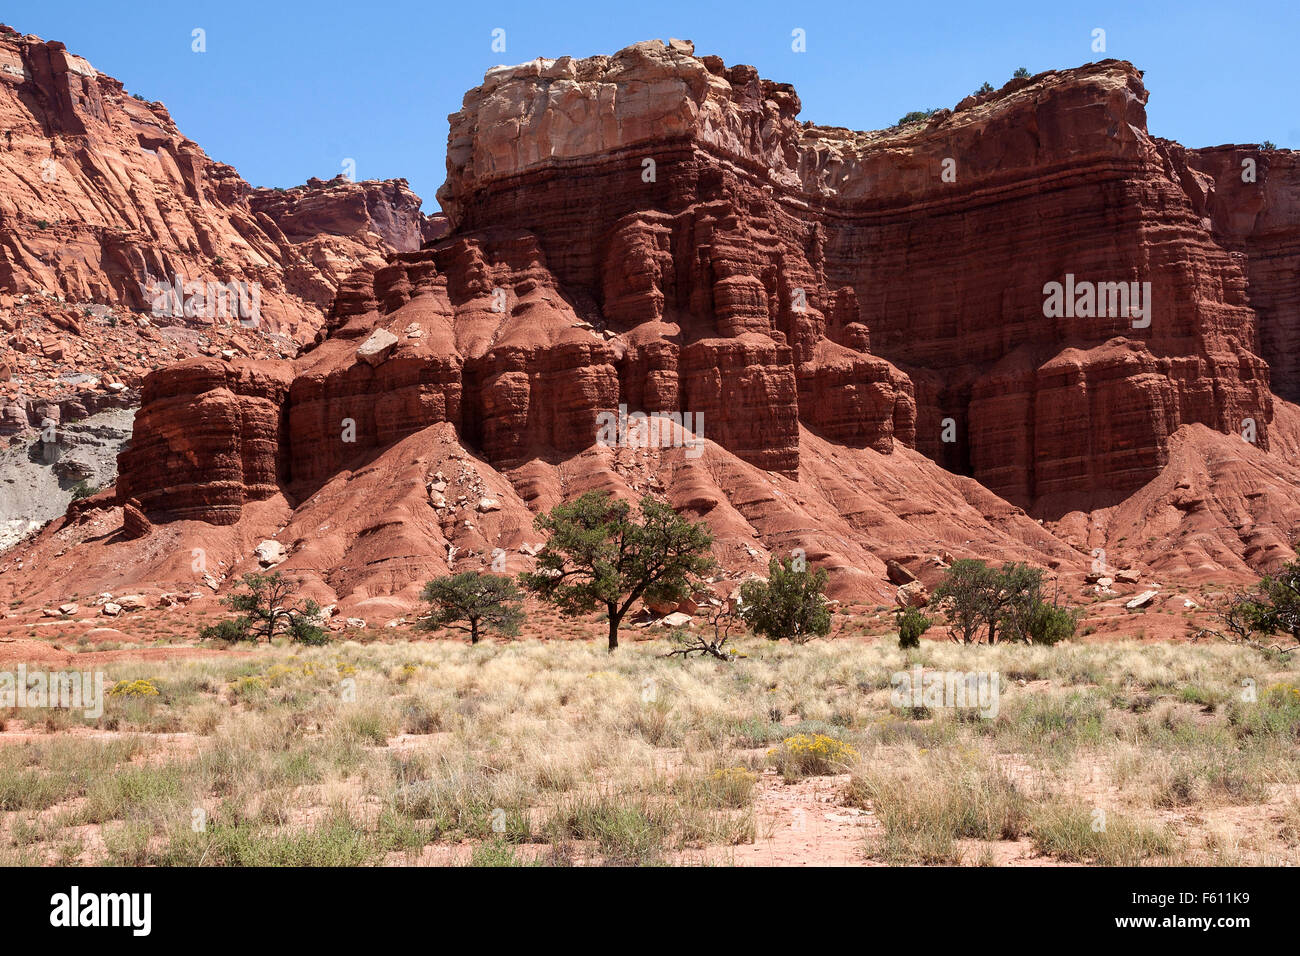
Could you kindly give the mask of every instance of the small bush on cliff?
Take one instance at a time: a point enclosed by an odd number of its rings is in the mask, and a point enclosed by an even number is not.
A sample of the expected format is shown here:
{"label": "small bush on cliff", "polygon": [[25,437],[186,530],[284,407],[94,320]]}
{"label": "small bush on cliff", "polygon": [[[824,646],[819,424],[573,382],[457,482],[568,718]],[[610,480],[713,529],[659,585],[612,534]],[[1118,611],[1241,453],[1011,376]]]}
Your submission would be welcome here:
{"label": "small bush on cliff", "polygon": [[775,640],[787,637],[794,643],[804,644],[814,636],[824,636],[830,631],[831,621],[830,609],[823,593],[828,579],[825,569],[809,570],[804,562],[796,566],[796,559],[781,560],[773,556],[769,564],[769,580],[750,580],[741,587],[741,615],[746,624],[756,633]]}
{"label": "small bush on cliff", "polygon": [[90,497],[97,493],[97,489],[92,486],[86,481],[82,480],[77,483],[71,490],[71,497],[73,501],[79,500]]}
{"label": "small bush on cliff", "polygon": [[264,636],[269,643],[284,632],[295,642],[308,645],[321,645],[328,642],[328,635],[318,623],[322,608],[310,598],[297,606],[289,606],[289,602],[300,582],[286,578],[280,571],[269,574],[251,573],[243,575],[240,580],[241,591],[235,591],[222,598],[222,603],[241,616],[201,630],[200,636],[234,641],[241,640],[257,641]]}
{"label": "small bush on cliff", "polygon": [[705,524],[680,518],[669,505],[645,495],[634,513],[632,504],[595,490],[535,518],[535,528],[550,535],[546,545],[537,556],[536,570],[519,575],[520,584],[571,617],[605,606],[608,618],[608,647],[611,652],[618,647],[618,627],[625,614],[638,599],[665,601],[681,599],[696,589],[698,576],[714,567],[708,552],[713,540]]}
{"label": "small bush on cliff", "polygon": [[1031,74],[1028,69],[1022,66],[1016,69],[1013,74],[1013,78],[1029,78]]}
{"label": "small bush on cliff", "polygon": [[993,87],[989,82],[985,81],[975,92],[976,95],[993,92]]}
{"label": "small bush on cliff", "polygon": [[900,648],[914,648],[919,647],[919,638],[931,625],[931,620],[914,607],[899,610],[896,614],[896,624],[898,628]]}
{"label": "small bush on cliff", "polygon": [[906,114],[899,119],[896,125],[902,126],[923,121],[927,119],[937,111],[933,109],[912,111]]}
{"label": "small bush on cliff", "polygon": [[[485,628],[505,636],[516,636],[524,617],[521,604],[521,593],[509,578],[471,571],[429,580],[422,591],[422,600],[434,606],[417,624],[421,630],[435,630],[454,627],[469,632],[471,643],[478,643],[481,629]],[[468,627],[460,627],[461,622],[467,623]]]}

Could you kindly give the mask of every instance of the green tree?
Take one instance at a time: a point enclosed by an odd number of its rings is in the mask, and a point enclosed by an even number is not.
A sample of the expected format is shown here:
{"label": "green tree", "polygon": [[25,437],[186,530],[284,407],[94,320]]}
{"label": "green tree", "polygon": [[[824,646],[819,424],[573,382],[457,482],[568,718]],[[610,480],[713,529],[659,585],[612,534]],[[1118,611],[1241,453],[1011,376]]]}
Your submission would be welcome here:
{"label": "green tree", "polygon": [[1013,78],[1029,78],[1031,74],[1027,68],[1021,66],[1016,69],[1013,74]]}
{"label": "green tree", "polygon": [[989,82],[985,81],[975,92],[978,95],[986,93],[993,92],[993,88]]}
{"label": "green tree", "polygon": [[899,648],[914,648],[919,647],[921,635],[928,630],[933,622],[917,608],[910,607],[896,611],[896,623],[899,634]]}
{"label": "green tree", "polygon": [[932,604],[941,608],[951,636],[967,644],[976,642],[981,628],[987,627],[992,617],[992,596],[997,590],[997,572],[981,560],[963,558],[954,561],[947,571],[944,579],[935,589],[931,597]]}
{"label": "green tree", "polygon": [[1077,625],[1080,612],[1076,609],[1065,608],[1040,600],[1032,609],[1026,621],[1025,637],[1031,644],[1052,646],[1074,635]]}
{"label": "green tree", "polygon": [[469,627],[458,627],[469,632],[471,644],[479,643],[481,627],[506,636],[516,636],[524,617],[521,600],[522,594],[510,578],[473,571],[468,571],[427,581],[421,595],[422,600],[434,606],[420,621],[419,628],[427,630],[436,630],[467,623]]}
{"label": "green tree", "polygon": [[254,572],[243,575],[239,581],[243,591],[234,591],[222,598],[222,603],[242,615],[231,622],[223,622],[214,628],[204,628],[199,635],[232,640],[246,639],[256,641],[263,637],[270,642],[283,631],[296,643],[315,645],[327,643],[329,637],[318,623],[321,609],[318,603],[309,599],[296,606],[290,606],[289,602],[301,582],[289,579],[279,571],[266,574]]}
{"label": "green tree", "polygon": [[608,617],[608,647],[611,652],[618,647],[618,626],[637,599],[652,601],[680,600],[693,590],[698,577],[715,566],[708,552],[713,540],[705,524],[680,518],[671,507],[648,496],[642,498],[635,514],[629,502],[615,498],[604,492],[593,490],[536,518],[534,527],[549,535],[547,544],[537,556],[536,571],[520,574],[520,584],[571,617],[605,606]]}
{"label": "green tree", "polygon": [[989,598],[991,613],[988,630],[988,643],[994,643],[999,639],[1031,641],[1033,629],[1041,616],[1043,570],[1014,562],[1003,566],[994,579],[994,589]]}
{"label": "green tree", "polygon": [[773,556],[769,563],[768,581],[750,580],[742,585],[740,597],[742,619],[754,632],[775,640],[787,637],[794,643],[804,644],[814,636],[823,636],[830,632],[831,620],[830,608],[823,594],[827,581],[826,569],[809,570],[806,566],[796,567],[795,559],[781,560]]}
{"label": "green tree", "polygon": [[1001,640],[1053,644],[1074,634],[1078,613],[1047,602],[1042,597],[1043,571],[1016,561],[996,570],[978,559],[961,559],[954,562],[932,596],[933,603],[942,608],[951,635],[965,643],[976,643],[982,630],[987,643],[992,644]]}

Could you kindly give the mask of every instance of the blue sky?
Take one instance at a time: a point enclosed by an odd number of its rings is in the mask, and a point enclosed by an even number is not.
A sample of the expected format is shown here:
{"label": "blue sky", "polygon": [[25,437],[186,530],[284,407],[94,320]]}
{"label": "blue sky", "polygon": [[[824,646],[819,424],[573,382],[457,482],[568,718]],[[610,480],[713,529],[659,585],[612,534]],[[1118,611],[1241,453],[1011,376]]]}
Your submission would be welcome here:
{"label": "blue sky", "polygon": [[[183,132],[255,185],[292,187],[310,176],[333,177],[351,157],[358,178],[406,177],[430,211],[437,209],[434,193],[445,177],[446,118],[488,67],[545,56],[606,54],[637,40],[674,36],[695,41],[697,51],[756,66],[764,77],[795,84],[804,105],[802,119],[859,129],[888,127],[909,110],[953,105],[986,80],[999,87],[1019,65],[1033,72],[1074,66],[1108,56],[1130,60],[1146,72],[1151,132],[1194,146],[1270,140],[1281,146],[1300,149],[1300,114],[1294,68],[1300,21],[1298,0],[1081,3],[861,2],[614,0],[605,3],[521,2],[321,2],[140,0],[126,3],[7,0],[0,19],[22,32],[59,40],[136,93],[165,103]],[[191,51],[193,29],[206,30],[206,53]],[[1092,52],[1092,30],[1106,30],[1106,53]],[[805,30],[807,52],[792,52],[791,31]],[[505,29],[506,52],[491,50],[493,29]]]}

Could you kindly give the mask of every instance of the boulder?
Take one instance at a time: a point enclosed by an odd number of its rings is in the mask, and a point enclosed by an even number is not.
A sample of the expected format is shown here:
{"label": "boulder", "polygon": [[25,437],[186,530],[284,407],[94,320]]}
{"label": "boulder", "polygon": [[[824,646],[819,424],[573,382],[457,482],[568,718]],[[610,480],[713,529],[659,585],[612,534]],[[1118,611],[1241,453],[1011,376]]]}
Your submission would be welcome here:
{"label": "boulder", "polygon": [[379,365],[386,359],[398,342],[398,337],[384,328],[376,328],[355,352],[357,358],[373,366]]}
{"label": "boulder", "polygon": [[929,592],[922,583],[914,580],[901,586],[897,589],[895,599],[897,604],[902,608],[913,607],[918,608],[926,606],[929,600]]}
{"label": "boulder", "polygon": [[280,542],[273,539],[267,539],[262,541],[255,547],[254,551],[260,566],[265,570],[283,562],[287,557],[287,553],[284,547]]}
{"label": "boulder", "polygon": [[908,584],[917,580],[916,576],[910,571],[897,561],[893,559],[887,559],[886,566],[888,580],[895,585],[903,585]]}
{"label": "boulder", "polygon": [[1157,590],[1148,590],[1137,595],[1125,603],[1125,607],[1131,610],[1140,608],[1149,604],[1160,592]]}

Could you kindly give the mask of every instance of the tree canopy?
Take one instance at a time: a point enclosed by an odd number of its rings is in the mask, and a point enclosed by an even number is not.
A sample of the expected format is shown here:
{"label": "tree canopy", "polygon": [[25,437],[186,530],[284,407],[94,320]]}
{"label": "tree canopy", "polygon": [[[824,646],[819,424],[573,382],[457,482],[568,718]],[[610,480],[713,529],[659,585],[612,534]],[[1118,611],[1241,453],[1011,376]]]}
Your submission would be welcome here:
{"label": "tree canopy", "polygon": [[828,576],[825,569],[809,570],[806,566],[796,567],[795,558],[781,560],[774,556],[769,563],[768,581],[750,580],[741,585],[741,616],[754,632],[776,640],[787,637],[794,643],[805,643],[813,637],[829,634],[831,622],[830,608],[823,594]]}
{"label": "tree canopy", "polygon": [[522,586],[557,607],[565,615],[579,615],[604,606],[608,615],[608,645],[611,652],[618,647],[618,625],[637,599],[656,601],[680,600],[691,592],[699,577],[715,566],[708,552],[713,540],[705,524],[680,518],[669,505],[645,495],[636,507],[603,491],[592,491],[535,518],[535,528],[549,535],[546,545],[537,556],[536,570],[519,575]]}
{"label": "tree canopy", "polygon": [[482,628],[507,636],[517,635],[524,616],[521,604],[521,593],[512,580],[506,577],[474,571],[468,571],[427,581],[420,597],[433,608],[418,621],[420,629],[435,630],[456,626],[464,622],[472,643],[478,643]]}

